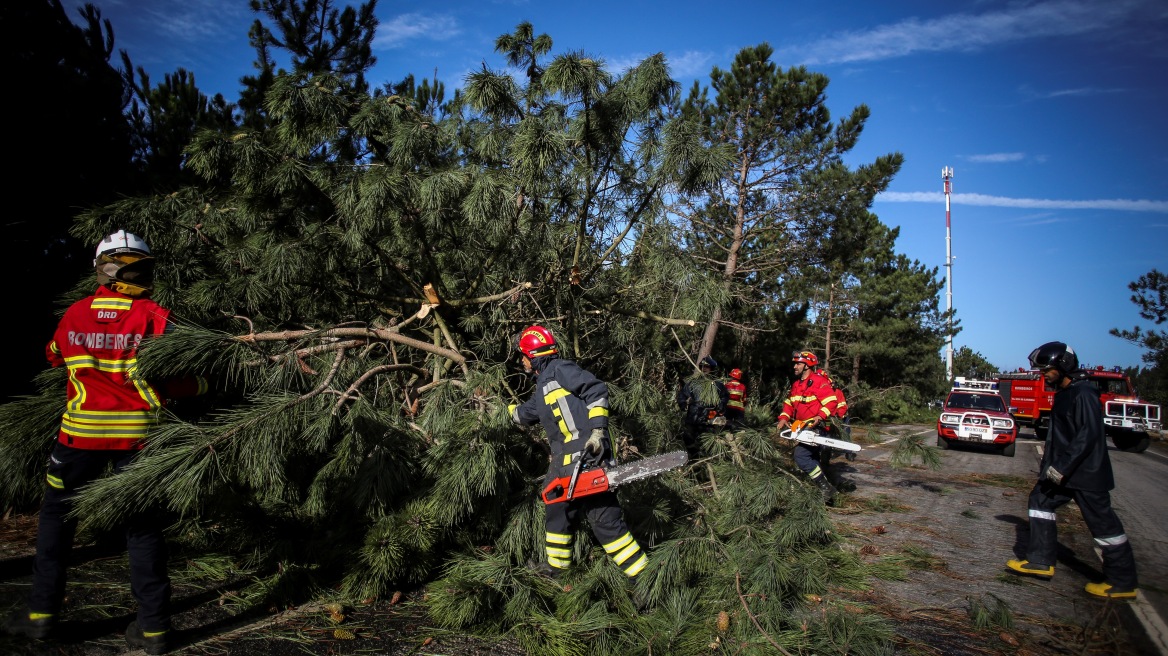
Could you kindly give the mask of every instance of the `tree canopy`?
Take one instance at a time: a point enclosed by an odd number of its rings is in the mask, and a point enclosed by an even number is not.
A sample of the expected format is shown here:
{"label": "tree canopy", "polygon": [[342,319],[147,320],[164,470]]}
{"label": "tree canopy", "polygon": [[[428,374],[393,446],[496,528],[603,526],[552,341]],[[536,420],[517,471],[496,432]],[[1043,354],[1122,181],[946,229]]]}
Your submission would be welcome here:
{"label": "tree canopy", "polygon": [[[858,141],[869,112],[863,105],[835,123],[826,107],[827,77],[798,68],[779,69],[767,44],[742,49],[728,71],[713,69],[710,90],[696,86],[684,100],[660,52],[617,74],[597,54],[554,51],[552,38],[524,22],[494,43],[508,68],[475,70],[447,101],[443,86],[409,76],[371,90],[365,75],[372,62],[373,2],[338,11],[329,0],[253,1],[256,69],[236,104],[206,98],[181,70],[156,87],[124,57],[135,141],[126,158],[143,166],[149,184],[120,199],[98,198],[69,224],[68,235],[87,244],[120,227],[146,238],[158,260],[155,300],[172,309],[177,329],[143,346],[137,372],[147,379],[200,373],[214,380],[215,396],[173,403],[134,467],[93,484],[79,498],[86,528],[100,530],[145,507],[162,507],[174,516],[176,537],[261,562],[254,599],[335,586],[355,598],[378,596],[403,585],[426,586],[432,615],[441,626],[501,632],[550,653],[643,653],[642,635],[673,635],[673,653],[701,653],[710,619],[745,602],[762,632],[795,649],[827,650],[843,626],[857,629],[855,649],[878,648],[888,636],[877,619],[836,607],[810,613],[803,599],[836,586],[860,588],[875,572],[839,544],[815,492],[793,473],[786,448],[773,442],[774,401],[787,390],[791,349],[815,347],[849,384],[849,399],[859,416],[888,417],[935,397],[945,384],[938,354],[946,322],[937,307],[938,273],[894,252],[896,234],[869,209],[902,164],[896,152],[850,169],[842,158]],[[620,490],[629,524],[651,554],[637,591],[663,611],[637,617],[620,578],[582,528],[575,548],[576,584],[567,592],[533,575],[523,565],[543,548],[539,490],[547,455],[544,435],[512,427],[506,408],[531,393],[531,381],[516,364],[515,337],[533,322],[552,329],[561,348],[610,385],[613,438],[621,461],[679,448],[681,427],[672,393],[705,353],[748,371],[753,382],[749,421],[742,431],[709,434],[702,462]],[[44,453],[55,438],[64,372],[47,371],[36,380],[42,393],[0,407],[0,490],[6,506],[28,506],[37,500]],[[742,638],[762,653],[776,643],[742,624]],[[69,301],[91,294],[94,279],[78,280]]]}

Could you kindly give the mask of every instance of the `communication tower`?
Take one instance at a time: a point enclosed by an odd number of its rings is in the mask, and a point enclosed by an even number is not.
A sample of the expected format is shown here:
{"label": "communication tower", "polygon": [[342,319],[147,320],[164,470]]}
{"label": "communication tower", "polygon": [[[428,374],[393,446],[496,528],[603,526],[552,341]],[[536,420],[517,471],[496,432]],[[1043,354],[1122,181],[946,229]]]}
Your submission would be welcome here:
{"label": "communication tower", "polygon": [[951,221],[951,206],[950,201],[953,173],[952,167],[943,167],[942,176],[944,186],[946,230],[946,307],[948,318],[948,323],[946,355],[946,376],[948,381],[953,381],[953,344],[952,321],[952,265],[953,261],[952,252]]}

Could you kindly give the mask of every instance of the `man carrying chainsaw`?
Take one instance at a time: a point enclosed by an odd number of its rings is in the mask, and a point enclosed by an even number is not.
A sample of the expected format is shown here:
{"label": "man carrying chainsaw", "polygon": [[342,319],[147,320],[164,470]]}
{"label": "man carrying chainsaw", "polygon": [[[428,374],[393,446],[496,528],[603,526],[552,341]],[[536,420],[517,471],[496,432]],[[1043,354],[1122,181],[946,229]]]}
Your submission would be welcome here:
{"label": "man carrying chainsaw", "polygon": [[[794,430],[812,430],[821,435],[827,435],[824,427],[836,409],[836,397],[830,381],[813,369],[818,363],[818,357],[808,349],[792,353],[793,372],[796,377],[779,415],[777,428],[780,432],[789,426]],[[798,441],[794,449],[794,459],[797,465],[821,491],[825,502],[830,504],[838,492],[827,478],[820,464],[822,446]]]}
{"label": "man carrying chainsaw", "polygon": [[[511,419],[521,425],[541,424],[548,436],[551,453],[549,470],[544,483],[579,474],[578,464],[615,466],[608,432],[608,389],[605,383],[573,361],[560,358],[556,342],[550,331],[540,325],[533,325],[522,331],[517,345],[526,372],[536,375],[535,392],[525,403],[511,408]],[[548,575],[557,576],[571,566],[573,526],[581,514],[587,517],[594,535],[618,567],[630,578],[636,577],[647,566],[647,556],[630,532],[615,493],[607,490],[574,497],[562,502],[546,502],[545,511],[547,565],[539,567]]]}

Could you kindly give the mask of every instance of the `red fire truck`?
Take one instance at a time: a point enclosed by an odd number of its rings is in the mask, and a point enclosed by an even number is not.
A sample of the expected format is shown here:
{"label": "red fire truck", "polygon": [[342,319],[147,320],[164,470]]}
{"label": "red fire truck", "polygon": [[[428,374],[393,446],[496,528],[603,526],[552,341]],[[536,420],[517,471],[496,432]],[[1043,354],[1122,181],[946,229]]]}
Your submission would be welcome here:
{"label": "red fire truck", "polygon": [[[1100,366],[1088,370],[1088,380],[1098,389],[1103,406],[1105,430],[1118,450],[1138,453],[1146,450],[1150,442],[1148,431],[1161,431],[1160,406],[1139,400],[1129,378],[1117,368],[1107,370]],[[1039,439],[1045,439],[1049,413],[1052,406],[1054,391],[1046,389],[1041,372],[1037,370],[998,373],[999,393],[1005,400],[1011,413],[1020,424],[1031,426]]]}

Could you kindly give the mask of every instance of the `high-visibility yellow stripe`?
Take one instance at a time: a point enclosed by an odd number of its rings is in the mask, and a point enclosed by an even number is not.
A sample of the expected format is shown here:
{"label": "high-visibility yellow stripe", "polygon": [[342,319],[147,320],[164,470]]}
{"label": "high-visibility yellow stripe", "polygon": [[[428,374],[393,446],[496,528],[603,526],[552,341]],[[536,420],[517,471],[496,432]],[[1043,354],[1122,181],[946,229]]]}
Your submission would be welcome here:
{"label": "high-visibility yellow stripe", "polygon": [[572,537],[570,534],[560,534],[548,532],[546,535],[546,542],[550,544],[558,544],[565,545],[570,544]]}
{"label": "high-visibility yellow stripe", "polygon": [[135,364],[135,359],[120,360],[112,359],[102,359],[94,357],[90,355],[82,355],[78,356],[71,356],[64,359],[67,366],[74,369],[91,368],[107,372],[124,372],[130,370]]}
{"label": "high-visibility yellow stripe", "polygon": [[814,479],[822,475],[821,467],[817,466],[807,474],[809,477]]}
{"label": "high-visibility yellow stripe", "polygon": [[64,413],[65,418],[78,422],[108,423],[115,424],[138,423],[152,423],[156,421],[155,413],[147,410],[135,411],[88,410],[69,410]]}
{"label": "high-visibility yellow stripe", "polygon": [[634,542],[618,553],[612,555],[613,561],[620,565],[621,565],[630,558],[641,551],[640,546]]}
{"label": "high-visibility yellow stripe", "polygon": [[87,397],[87,391],[85,387],[78,378],[76,374],[77,370],[71,367],[68,370],[68,376],[76,394],[68,403],[67,408],[73,410],[79,410],[84,403]]}
{"label": "high-visibility yellow stripe", "polygon": [[573,454],[564,454],[563,459],[562,466],[569,466],[572,462]]}
{"label": "high-visibility yellow stripe", "polygon": [[50,613],[43,613],[29,612],[29,620],[39,620],[43,619],[52,618],[54,615]]}
{"label": "high-visibility yellow stripe", "polygon": [[161,407],[162,403],[158,396],[145,380],[142,380],[137,374],[136,366],[128,372],[128,376],[134,384],[143,400],[145,400],[151,409],[156,409]]}
{"label": "high-visibility yellow stripe", "polygon": [[626,532],[625,534],[609,543],[603,545],[603,547],[609,555],[620,550],[634,540],[630,532]]}
{"label": "high-visibility yellow stripe", "polygon": [[559,569],[568,569],[571,564],[570,560],[557,559],[549,557],[548,564],[552,567]]}
{"label": "high-visibility yellow stripe", "polygon": [[132,306],[133,299],[125,298],[100,297],[102,298],[95,298],[91,303],[90,308],[97,309],[129,310]]}
{"label": "high-visibility yellow stripe", "polygon": [[589,410],[589,418],[601,417],[605,417],[609,416],[608,408],[604,407],[595,407]]}
{"label": "high-visibility yellow stripe", "polygon": [[631,577],[635,577],[645,569],[647,565],[647,558],[646,554],[642,553],[640,558],[639,558],[626,568],[624,570],[627,576]]}
{"label": "high-visibility yellow stripe", "polygon": [[570,559],[571,555],[571,550],[566,548],[562,548],[547,546],[546,548],[546,552],[549,557],[555,557],[563,559]]}
{"label": "high-visibility yellow stripe", "polygon": [[105,438],[122,438],[135,439],[145,437],[149,428],[149,424],[124,425],[114,424],[80,423],[72,422],[62,419],[61,430],[66,433],[80,437]]}
{"label": "high-visibility yellow stripe", "polygon": [[65,488],[62,479],[47,473],[46,478],[47,483],[52,487],[63,490]]}
{"label": "high-visibility yellow stripe", "polygon": [[560,388],[548,392],[544,397],[545,404],[552,405],[561,398],[562,398],[571,394],[567,389]]}

